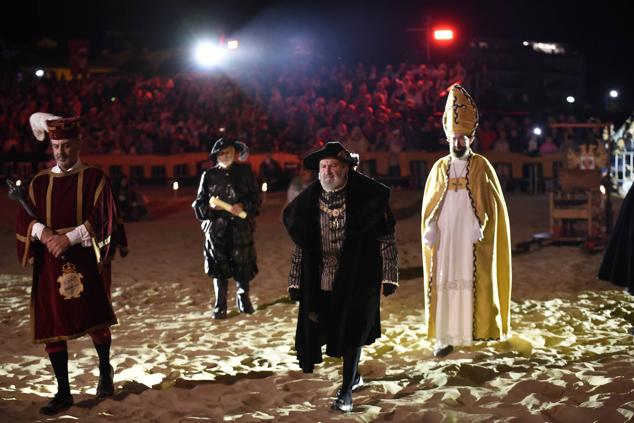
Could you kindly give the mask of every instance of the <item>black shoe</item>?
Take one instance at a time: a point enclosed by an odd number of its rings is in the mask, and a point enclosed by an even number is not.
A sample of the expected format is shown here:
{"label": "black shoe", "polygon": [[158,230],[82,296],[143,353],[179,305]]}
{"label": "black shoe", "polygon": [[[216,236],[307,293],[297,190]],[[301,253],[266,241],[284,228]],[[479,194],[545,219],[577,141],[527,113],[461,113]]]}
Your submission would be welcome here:
{"label": "black shoe", "polygon": [[334,402],[333,402],[330,409],[337,410],[344,412],[351,412],[353,408],[352,397],[350,393],[349,395],[343,396],[338,395]]}
{"label": "black shoe", "polygon": [[70,393],[66,393],[62,394],[58,392],[46,405],[40,408],[40,413],[51,416],[59,413],[68,409],[74,404],[72,395]]}
{"label": "black shoe", "polygon": [[226,319],[227,315],[227,311],[226,307],[215,307],[212,313],[212,318],[215,319]]}
{"label": "black shoe", "polygon": [[[351,390],[353,392],[362,386],[363,386],[364,382],[361,375],[359,374],[358,373],[355,377],[355,378],[352,385]],[[341,387],[337,392],[337,397],[339,397],[341,392]]]}
{"label": "black shoe", "polygon": [[215,298],[215,302],[213,306],[212,317],[214,319],[225,319],[227,316],[227,289],[228,283],[226,279],[220,279],[214,278],[212,282],[214,288]]}
{"label": "black shoe", "polygon": [[103,398],[111,396],[114,394],[114,384],[113,380],[114,374],[114,370],[112,366],[110,366],[109,373],[110,374],[106,375],[100,374],[96,395],[97,398]]}
{"label": "black shoe", "polygon": [[451,345],[447,345],[447,346],[440,348],[440,347],[435,349],[434,352],[434,356],[437,357],[444,357],[451,353],[453,350],[453,346]]}
{"label": "black shoe", "polygon": [[248,293],[243,293],[241,294],[236,294],[236,304],[238,309],[240,313],[252,314],[255,311],[253,306],[250,300],[249,295]]}

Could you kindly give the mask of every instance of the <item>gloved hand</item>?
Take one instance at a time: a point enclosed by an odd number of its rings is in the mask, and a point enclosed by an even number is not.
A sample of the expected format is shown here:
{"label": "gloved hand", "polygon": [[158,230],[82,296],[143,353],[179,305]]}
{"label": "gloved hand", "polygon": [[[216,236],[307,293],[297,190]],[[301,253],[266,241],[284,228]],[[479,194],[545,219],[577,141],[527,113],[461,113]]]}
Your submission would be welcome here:
{"label": "gloved hand", "polygon": [[300,289],[298,288],[288,288],[288,296],[290,300],[296,302],[300,301]]}
{"label": "gloved hand", "polygon": [[483,232],[479,225],[480,224],[475,224],[472,228],[472,233],[471,235],[472,243],[476,244],[475,243],[482,240],[483,238]]}
{"label": "gloved hand", "polygon": [[396,290],[398,286],[398,285],[390,283],[383,283],[382,285],[382,289],[383,295],[387,297],[388,296],[393,294]]}
{"label": "gloved hand", "polygon": [[436,222],[431,222],[427,227],[423,235],[423,243],[427,246],[431,248],[438,245],[439,239],[439,230],[438,226]]}

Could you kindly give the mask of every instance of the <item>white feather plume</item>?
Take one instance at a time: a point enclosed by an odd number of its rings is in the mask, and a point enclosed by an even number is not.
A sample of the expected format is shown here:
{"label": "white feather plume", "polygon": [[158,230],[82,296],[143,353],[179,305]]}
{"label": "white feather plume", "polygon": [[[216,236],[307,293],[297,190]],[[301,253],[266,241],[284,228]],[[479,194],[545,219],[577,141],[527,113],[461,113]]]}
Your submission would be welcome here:
{"label": "white feather plume", "polygon": [[38,141],[44,141],[46,134],[48,130],[46,122],[50,120],[60,119],[61,117],[48,113],[41,112],[37,112],[32,114],[29,119],[30,124],[32,130],[35,137]]}

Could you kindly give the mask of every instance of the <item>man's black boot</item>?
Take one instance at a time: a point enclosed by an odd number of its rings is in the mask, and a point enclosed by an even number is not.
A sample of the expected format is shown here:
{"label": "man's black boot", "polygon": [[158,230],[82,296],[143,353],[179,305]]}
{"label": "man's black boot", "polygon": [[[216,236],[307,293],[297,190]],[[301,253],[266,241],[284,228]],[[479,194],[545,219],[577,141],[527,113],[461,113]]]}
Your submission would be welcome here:
{"label": "man's black boot", "polygon": [[50,353],[49,357],[54,371],[58,386],[58,390],[53,399],[40,409],[40,413],[47,415],[54,415],[67,409],[73,405],[73,398],[70,392],[68,372],[68,353],[66,349],[55,353]]}
{"label": "man's black boot", "polygon": [[212,319],[225,319],[227,316],[227,295],[228,281],[225,279],[221,279],[213,278],[213,284],[215,296],[215,301],[214,308],[212,314]]}
{"label": "man's black boot", "polygon": [[240,313],[252,314],[255,311],[250,299],[249,294],[249,282],[244,282],[236,281],[236,304],[238,309]]}
{"label": "man's black boot", "polygon": [[352,391],[358,371],[358,364],[361,353],[361,347],[356,347],[354,348],[348,348],[344,351],[343,358],[343,381],[341,389],[337,392],[337,397],[330,408],[344,412],[349,412],[353,410],[352,395]]}
{"label": "man's black boot", "polygon": [[109,359],[111,342],[109,340],[107,343],[99,344],[93,343],[96,349],[99,357],[99,372],[100,372],[98,385],[96,393],[97,398],[103,398],[111,396],[114,394],[114,370],[110,363]]}

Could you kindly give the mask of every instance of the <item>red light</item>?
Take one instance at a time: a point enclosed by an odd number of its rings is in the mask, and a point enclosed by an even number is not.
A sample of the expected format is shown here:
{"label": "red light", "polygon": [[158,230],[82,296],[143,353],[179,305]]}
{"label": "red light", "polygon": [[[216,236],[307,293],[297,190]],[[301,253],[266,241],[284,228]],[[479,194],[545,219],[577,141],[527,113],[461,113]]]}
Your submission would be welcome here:
{"label": "red light", "polygon": [[434,39],[440,41],[453,40],[454,36],[453,30],[449,29],[436,29],[438,30],[434,30]]}

